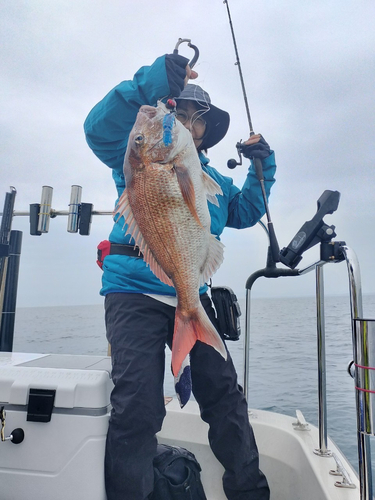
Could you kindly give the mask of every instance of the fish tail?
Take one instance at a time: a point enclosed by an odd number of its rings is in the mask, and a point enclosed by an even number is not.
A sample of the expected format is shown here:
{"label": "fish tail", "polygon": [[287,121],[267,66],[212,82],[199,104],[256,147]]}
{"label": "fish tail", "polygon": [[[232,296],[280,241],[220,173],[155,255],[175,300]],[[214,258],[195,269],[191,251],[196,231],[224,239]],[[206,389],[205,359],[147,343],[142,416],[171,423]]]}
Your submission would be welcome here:
{"label": "fish tail", "polygon": [[183,362],[178,374],[174,378],[175,388],[176,394],[180,404],[180,407],[183,408],[189,400],[191,395],[192,389],[191,371],[190,364],[189,356],[187,356]]}
{"label": "fish tail", "polygon": [[180,370],[183,362],[197,341],[198,340],[211,346],[222,355],[225,360],[227,359],[227,352],[223,342],[207,315],[201,304],[199,307],[188,314],[184,314],[177,305],[176,311],[172,350],[172,371],[175,378]]}

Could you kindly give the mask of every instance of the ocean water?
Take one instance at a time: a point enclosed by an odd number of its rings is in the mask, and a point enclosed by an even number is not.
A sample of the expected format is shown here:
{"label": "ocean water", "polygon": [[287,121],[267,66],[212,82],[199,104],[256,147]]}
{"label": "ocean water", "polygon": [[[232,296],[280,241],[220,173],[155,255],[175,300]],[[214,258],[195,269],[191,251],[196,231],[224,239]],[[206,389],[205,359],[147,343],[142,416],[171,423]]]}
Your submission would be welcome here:
{"label": "ocean water", "polygon": [[[314,297],[272,298],[251,300],[249,407],[273,411],[294,416],[297,409],[301,410],[308,422],[318,426],[318,386],[317,363],[316,306]],[[16,315],[14,351],[40,353],[87,354],[107,354],[107,342],[105,336],[103,305],[86,306],[19,308]],[[327,411],[328,433],[358,471],[358,464],[354,382],[347,372],[347,367],[353,356],[349,298],[342,296],[334,297],[325,297]],[[237,369],[239,382],[243,384],[243,351],[245,324],[245,300],[241,304],[242,335],[239,341],[227,343]],[[170,363],[170,353],[167,347],[166,356],[165,395],[174,395],[173,379],[169,369]],[[365,318],[375,318],[375,295],[364,295],[363,300]],[[373,453],[372,463],[374,471],[375,454]],[[375,446],[371,437],[372,449]]]}

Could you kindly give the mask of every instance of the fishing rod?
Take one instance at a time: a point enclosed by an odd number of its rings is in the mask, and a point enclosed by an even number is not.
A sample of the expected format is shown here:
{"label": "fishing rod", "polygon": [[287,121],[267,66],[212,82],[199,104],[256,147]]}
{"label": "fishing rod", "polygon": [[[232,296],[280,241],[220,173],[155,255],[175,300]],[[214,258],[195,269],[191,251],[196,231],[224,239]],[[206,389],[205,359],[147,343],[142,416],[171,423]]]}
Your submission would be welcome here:
{"label": "fishing rod", "polygon": [[[271,254],[275,264],[280,261],[279,252],[280,254],[279,247],[270,214],[267,197],[264,184],[264,179],[261,160],[258,158],[253,158],[256,175],[260,183],[265,208],[266,212]],[[250,132],[250,138],[255,134],[253,128],[250,112],[241,65],[232,21],[229,8],[228,1],[224,0],[223,3],[226,5],[229,21],[236,57],[236,61],[235,65],[238,67],[247,116]],[[242,155],[240,150],[242,143],[241,141],[236,145],[240,161],[238,162],[234,159],[228,160],[227,164],[228,168],[232,169],[239,165],[242,165]]]}

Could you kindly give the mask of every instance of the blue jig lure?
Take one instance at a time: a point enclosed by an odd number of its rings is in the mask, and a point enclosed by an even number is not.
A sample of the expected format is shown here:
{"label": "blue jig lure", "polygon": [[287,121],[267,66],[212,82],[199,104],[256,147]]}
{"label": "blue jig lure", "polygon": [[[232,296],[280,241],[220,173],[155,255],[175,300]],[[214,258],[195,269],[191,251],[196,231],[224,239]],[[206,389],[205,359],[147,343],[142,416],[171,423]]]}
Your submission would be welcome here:
{"label": "blue jig lure", "polygon": [[170,113],[166,114],[163,120],[163,141],[165,146],[171,145],[172,141],[172,128],[175,120],[175,116],[174,113]]}

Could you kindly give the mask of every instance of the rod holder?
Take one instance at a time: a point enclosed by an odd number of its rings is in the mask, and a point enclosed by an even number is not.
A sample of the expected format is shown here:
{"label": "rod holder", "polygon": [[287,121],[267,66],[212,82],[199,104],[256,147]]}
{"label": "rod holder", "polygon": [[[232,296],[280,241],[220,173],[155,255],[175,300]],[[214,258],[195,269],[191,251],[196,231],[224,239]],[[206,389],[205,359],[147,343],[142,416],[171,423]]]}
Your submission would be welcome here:
{"label": "rod holder", "polygon": [[79,225],[79,216],[82,193],[82,187],[78,185],[72,185],[71,190],[71,194],[69,206],[68,219],[67,231],[70,233],[77,233]]}
{"label": "rod holder", "polygon": [[22,243],[22,232],[20,231],[12,230],[10,234],[9,253],[6,280],[4,291],[3,305],[0,323],[0,351],[12,352],[13,348],[13,344],[15,319],[18,282],[20,259]]}
{"label": "rod holder", "polygon": [[30,231],[30,235],[35,236],[39,236],[42,234],[38,229],[39,222],[40,204],[38,203],[34,203],[29,205],[29,215]]}
{"label": "rod holder", "polygon": [[53,189],[51,186],[42,186],[42,193],[40,206],[40,210],[38,216],[38,224],[37,233],[48,233],[49,229],[49,225],[51,214],[51,205],[52,201]]}
{"label": "rod holder", "polygon": [[80,214],[79,223],[78,227],[80,236],[81,235],[89,235],[90,233],[91,222],[92,218],[93,204],[87,203],[81,203],[80,210]]}

